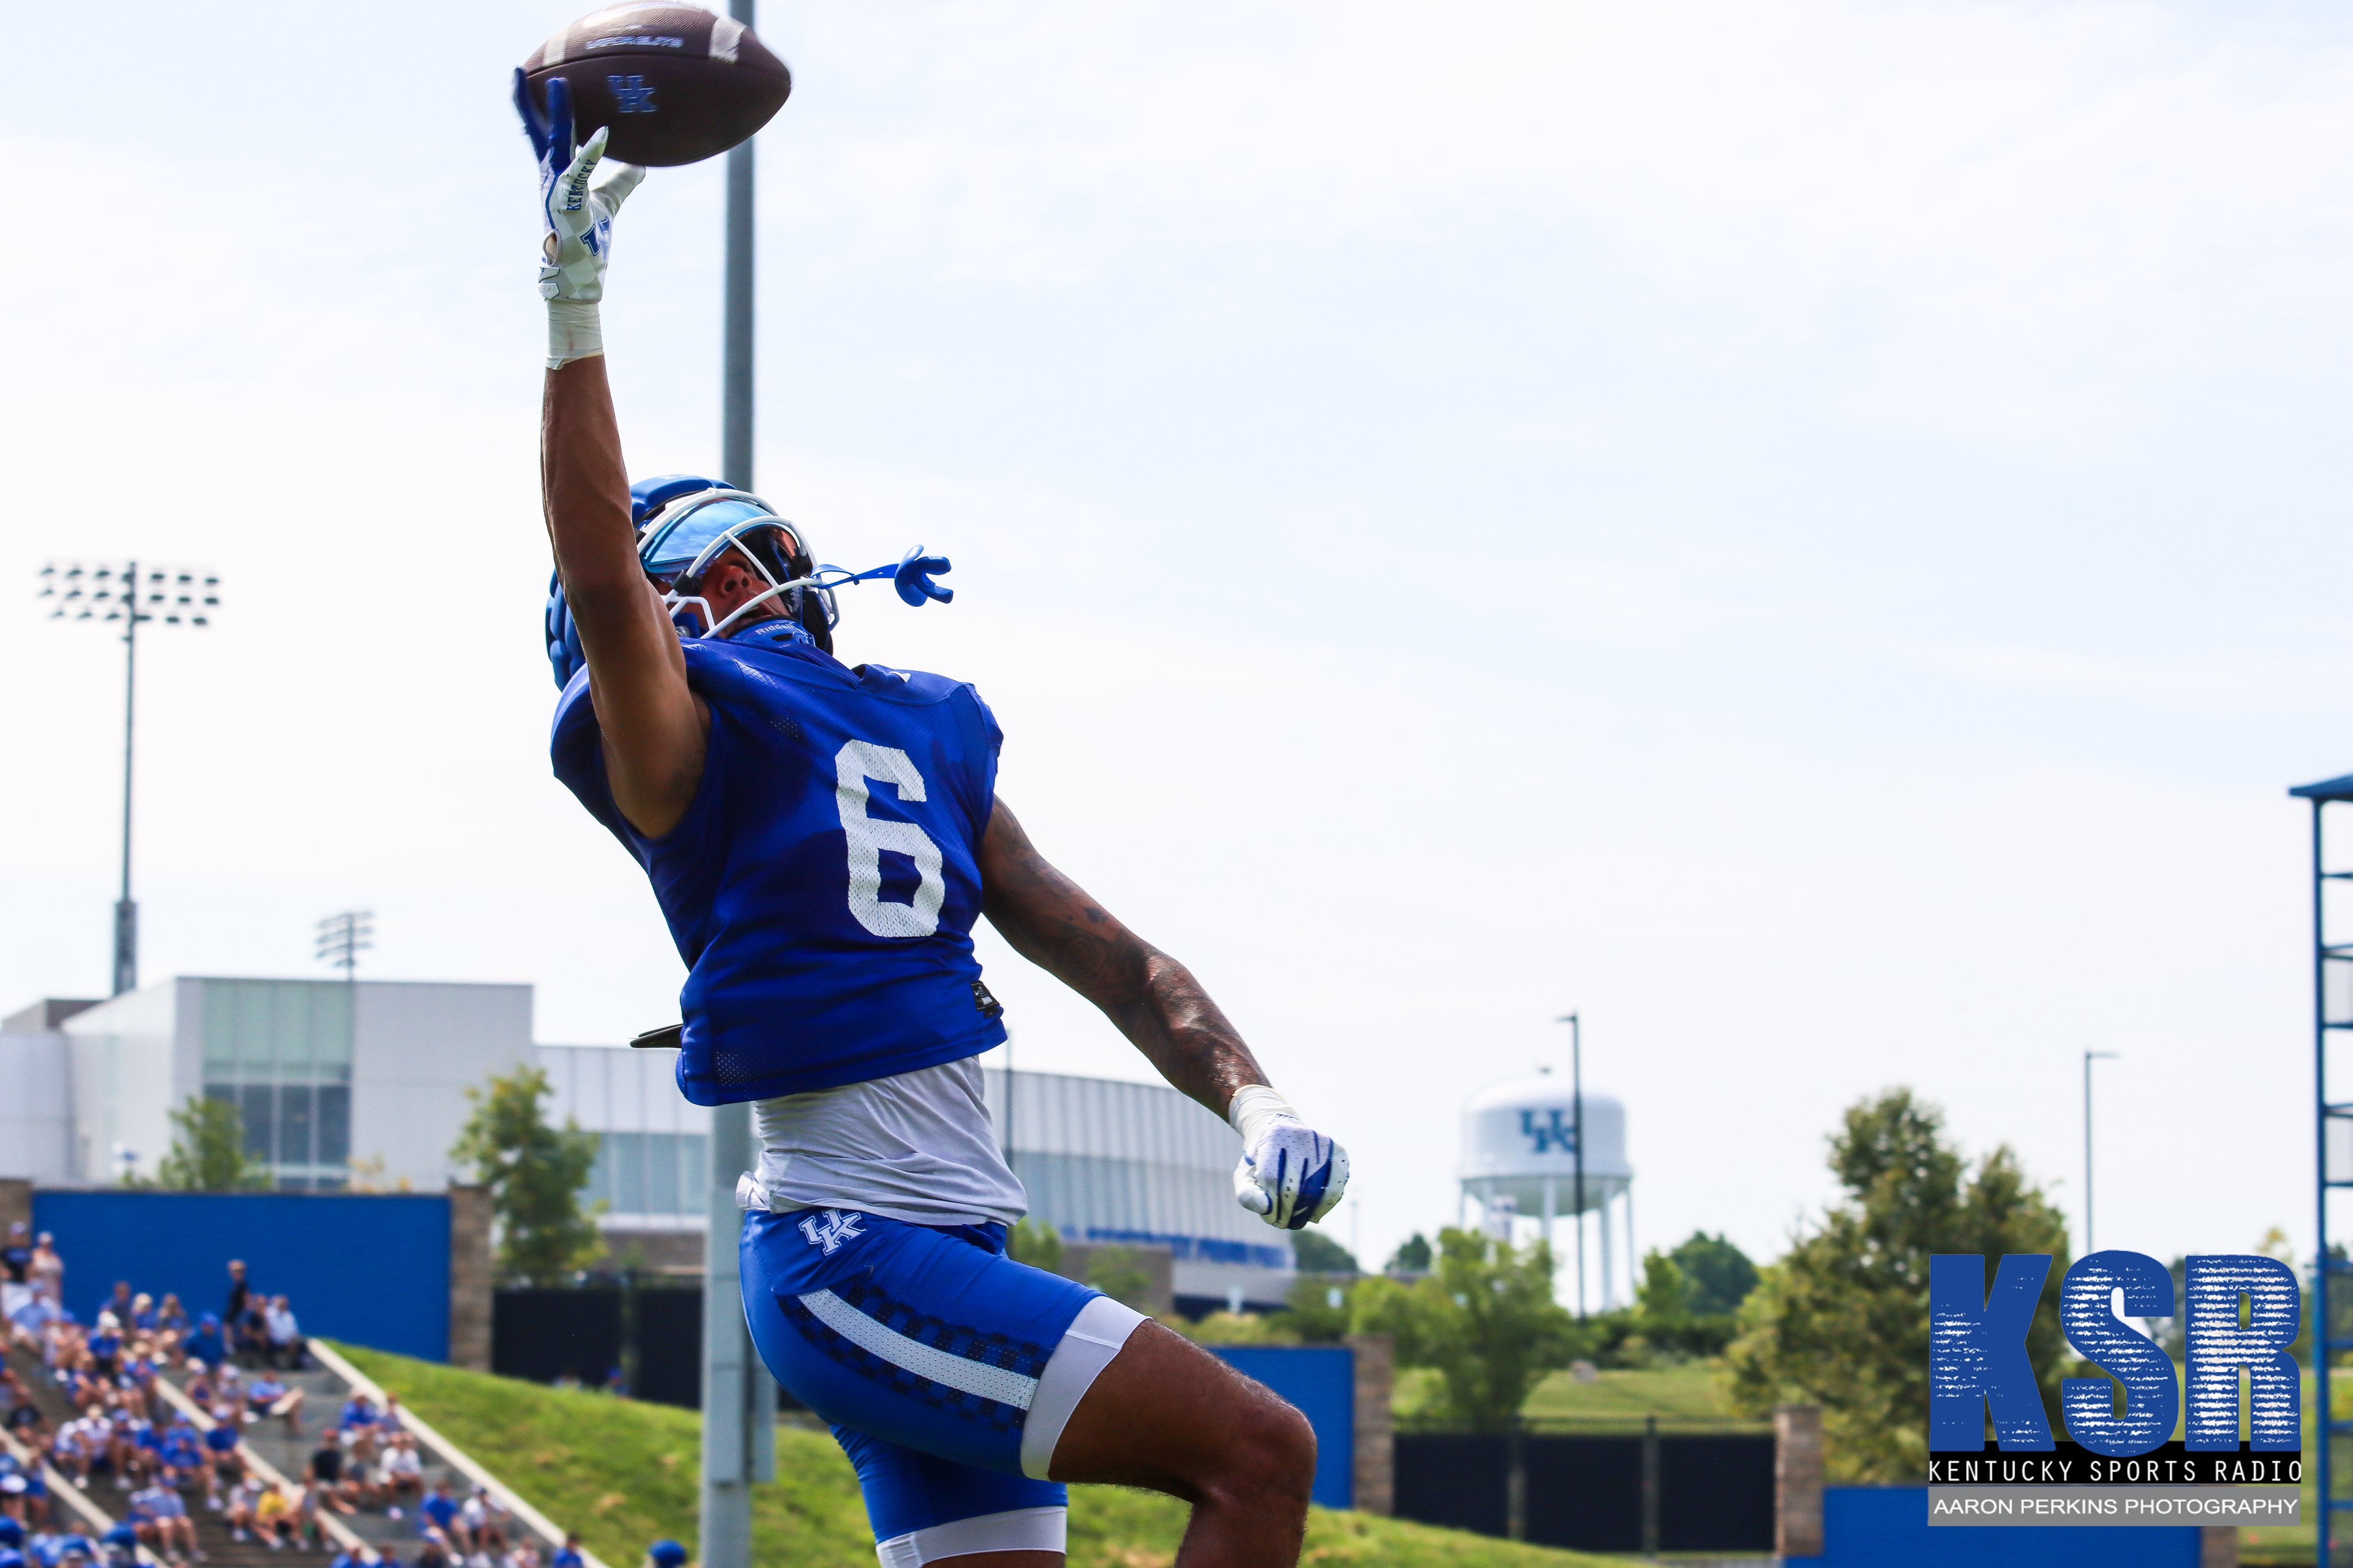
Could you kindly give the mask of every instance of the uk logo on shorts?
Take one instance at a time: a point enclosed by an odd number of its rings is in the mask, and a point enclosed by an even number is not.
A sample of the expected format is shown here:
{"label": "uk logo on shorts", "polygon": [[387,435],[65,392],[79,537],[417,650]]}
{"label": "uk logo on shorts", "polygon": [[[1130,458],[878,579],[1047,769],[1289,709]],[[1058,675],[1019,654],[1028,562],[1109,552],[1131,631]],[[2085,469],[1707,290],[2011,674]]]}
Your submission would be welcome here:
{"label": "uk logo on shorts", "polygon": [[846,1241],[863,1235],[857,1214],[827,1209],[820,1215],[813,1215],[799,1221],[799,1227],[811,1246],[820,1247],[824,1255],[830,1256]]}

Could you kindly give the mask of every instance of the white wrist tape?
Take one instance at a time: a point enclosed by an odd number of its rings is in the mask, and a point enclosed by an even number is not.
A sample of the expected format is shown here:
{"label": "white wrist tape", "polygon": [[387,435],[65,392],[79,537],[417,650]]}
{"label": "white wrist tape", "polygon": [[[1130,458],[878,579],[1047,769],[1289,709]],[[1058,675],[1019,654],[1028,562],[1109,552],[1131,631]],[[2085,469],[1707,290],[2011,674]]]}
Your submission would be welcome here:
{"label": "white wrist tape", "polygon": [[1281,1094],[1266,1085],[1250,1085],[1238,1090],[1229,1103],[1227,1120],[1242,1139],[1245,1149],[1252,1148],[1269,1125],[1281,1119],[1288,1119],[1303,1123],[1304,1120]]}
{"label": "white wrist tape", "polygon": [[552,371],[575,360],[600,355],[604,353],[598,306],[596,302],[548,300],[548,351],[545,367]]}

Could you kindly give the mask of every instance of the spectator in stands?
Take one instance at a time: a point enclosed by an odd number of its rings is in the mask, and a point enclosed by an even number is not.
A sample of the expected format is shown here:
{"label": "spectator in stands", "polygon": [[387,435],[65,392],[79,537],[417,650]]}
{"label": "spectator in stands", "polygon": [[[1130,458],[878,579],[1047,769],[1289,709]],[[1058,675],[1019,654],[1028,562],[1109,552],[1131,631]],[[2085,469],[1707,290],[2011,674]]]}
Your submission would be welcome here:
{"label": "spectator in stands", "polygon": [[305,1483],[316,1488],[320,1505],[347,1515],[355,1511],[353,1502],[355,1490],[345,1473],[345,1456],[334,1428],[322,1431],[318,1446],[311,1455],[305,1469]]}
{"label": "spectator in stands", "polygon": [[92,1321],[110,1314],[115,1319],[118,1326],[127,1324],[131,1319],[134,1298],[128,1280],[118,1280],[110,1295],[99,1304],[98,1308],[92,1314]]}
{"label": "spectator in stands", "polygon": [[296,1502],[277,1486],[263,1486],[254,1506],[255,1531],[276,1551],[298,1540],[300,1521]]}
{"label": "spectator in stands", "polygon": [[406,1432],[396,1432],[392,1436],[380,1461],[379,1468],[388,1517],[397,1520],[403,1517],[402,1499],[411,1497],[421,1498],[424,1491],[421,1459],[413,1436]]}
{"label": "spectator in stands", "polygon": [[226,1362],[227,1352],[219,1320],[212,1313],[206,1313],[198,1321],[194,1331],[185,1342],[185,1359],[196,1362],[208,1369],[216,1369]]}
{"label": "spectator in stands", "polygon": [[648,1550],[647,1562],[653,1568],[683,1568],[688,1560],[684,1548],[674,1540],[664,1539],[655,1542]]}
{"label": "spectator in stands", "polygon": [[338,1418],[338,1426],[345,1429],[374,1426],[380,1421],[380,1414],[373,1401],[364,1392],[355,1390],[344,1405]]}
{"label": "spectator in stands", "polygon": [[226,1324],[234,1326],[242,1320],[247,1311],[250,1294],[246,1274],[246,1267],[242,1260],[233,1259],[227,1264],[231,1284],[220,1319]]}
{"label": "spectator in stands", "polygon": [[55,1248],[53,1233],[43,1232],[38,1235],[28,1268],[29,1280],[37,1295],[45,1298],[54,1306],[62,1307],[62,1279],[65,1269],[63,1260]]}
{"label": "spectator in stands", "polygon": [[503,1555],[507,1543],[504,1527],[506,1516],[491,1497],[486,1488],[477,1486],[459,1509],[459,1536],[468,1552],[470,1568],[491,1568],[493,1555]]}
{"label": "spectator in stands", "polygon": [[438,1529],[427,1529],[423,1544],[413,1563],[412,1568],[453,1568],[446,1539]]}
{"label": "spectator in stands", "polygon": [[196,1429],[185,1415],[175,1415],[172,1423],[161,1435],[157,1447],[158,1462],[176,1477],[205,1476],[206,1495],[214,1499],[213,1507],[217,1507],[215,1487],[207,1472],[209,1465],[206,1448]]}
{"label": "spectator in stands", "polygon": [[302,1435],[301,1415],[304,1395],[303,1390],[290,1388],[278,1378],[274,1371],[265,1368],[245,1386],[245,1403],[251,1420],[278,1415],[285,1419],[289,1435],[300,1438]]}
{"label": "spectator in stands", "polygon": [[262,1311],[269,1363],[291,1371],[300,1371],[304,1363],[306,1346],[300,1332],[299,1324],[285,1294],[271,1296]]}
{"label": "spectator in stands", "polygon": [[138,1551],[140,1540],[137,1529],[126,1523],[119,1523],[105,1532],[101,1544],[108,1568],[134,1568],[139,1560]]}
{"label": "spectator in stands", "polygon": [[535,1542],[524,1536],[506,1556],[501,1568],[542,1568],[542,1558]]}
{"label": "spectator in stands", "polygon": [[257,1478],[246,1474],[237,1479],[228,1492],[224,1515],[233,1541],[242,1542],[248,1539],[248,1532],[257,1531],[259,1526],[258,1509],[263,1488]]}
{"label": "spectator in stands", "polygon": [[581,1550],[581,1542],[576,1533],[567,1532],[560,1548],[551,1561],[549,1568],[586,1568],[585,1556]]}
{"label": "spectator in stands", "polygon": [[194,1526],[176,1489],[175,1479],[167,1471],[132,1496],[128,1515],[139,1539],[153,1548],[175,1555],[195,1556],[196,1547]]}
{"label": "spectator in stands", "polygon": [[246,1468],[240,1449],[240,1424],[236,1407],[224,1405],[213,1409],[213,1425],[204,1433],[205,1466],[208,1508],[216,1510],[221,1508],[220,1489],[224,1482],[233,1486],[245,1479]]}
{"label": "spectator in stands", "polygon": [[119,1321],[111,1311],[101,1311],[96,1318],[94,1329],[85,1342],[87,1353],[98,1376],[111,1379],[116,1373],[116,1360],[122,1349]]}
{"label": "spectator in stands", "polygon": [[0,1318],[13,1319],[19,1310],[29,1303],[32,1294],[29,1278],[32,1252],[27,1225],[18,1220],[10,1224],[5,1247],[0,1247]]}
{"label": "spectator in stands", "polygon": [[166,1291],[157,1310],[157,1331],[163,1333],[175,1333],[185,1338],[191,1327],[187,1313],[176,1293]]}
{"label": "spectator in stands", "polygon": [[445,1479],[436,1483],[418,1506],[420,1531],[430,1538],[438,1533],[445,1542],[449,1541],[459,1512],[459,1505],[451,1494],[448,1483]]}

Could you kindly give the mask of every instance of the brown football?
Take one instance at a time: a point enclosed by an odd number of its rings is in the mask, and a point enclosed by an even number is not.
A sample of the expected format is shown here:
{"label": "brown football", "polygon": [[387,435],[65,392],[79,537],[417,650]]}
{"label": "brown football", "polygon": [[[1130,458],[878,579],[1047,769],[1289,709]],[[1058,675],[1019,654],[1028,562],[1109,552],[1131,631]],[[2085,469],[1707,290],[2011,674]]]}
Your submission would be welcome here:
{"label": "brown football", "polygon": [[593,12],[553,36],[524,62],[525,79],[536,108],[545,112],[547,82],[561,76],[568,83],[577,139],[584,141],[599,127],[608,128],[607,156],[652,167],[681,165],[711,158],[746,141],[771,119],[790,94],[791,79],[786,67],[744,25],[698,7],[659,4],[624,4]]}

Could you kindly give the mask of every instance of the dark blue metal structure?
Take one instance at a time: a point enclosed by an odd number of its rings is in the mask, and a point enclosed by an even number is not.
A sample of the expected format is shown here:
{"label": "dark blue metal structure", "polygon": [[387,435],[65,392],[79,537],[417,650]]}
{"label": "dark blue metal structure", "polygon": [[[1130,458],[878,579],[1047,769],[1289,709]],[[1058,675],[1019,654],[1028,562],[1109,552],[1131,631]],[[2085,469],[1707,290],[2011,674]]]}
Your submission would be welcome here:
{"label": "dark blue metal structure", "polygon": [[[2353,941],[2342,941],[2331,922],[2331,885],[2353,882],[2353,869],[2330,869],[2326,840],[2331,805],[2353,805],[2353,773],[2292,789],[2291,795],[2312,802],[2312,844],[2314,973],[2316,1259],[2310,1289],[2316,1480],[2317,1562],[2324,1568],[2338,1560],[2332,1549],[2337,1517],[2353,1505],[2353,1499],[2338,1497],[2336,1444],[2353,1435],[2353,1423],[2334,1419],[2329,1371],[2341,1352],[2353,1349],[2353,1338],[2332,1336],[2331,1289],[2340,1280],[2353,1284],[2353,1261],[2339,1257],[2331,1243],[2330,1198],[2333,1190],[2353,1186],[2353,1100],[2333,1098],[2329,1072],[2331,1046],[2353,1026]],[[2353,910],[2340,907],[2338,925],[2353,926]]]}

